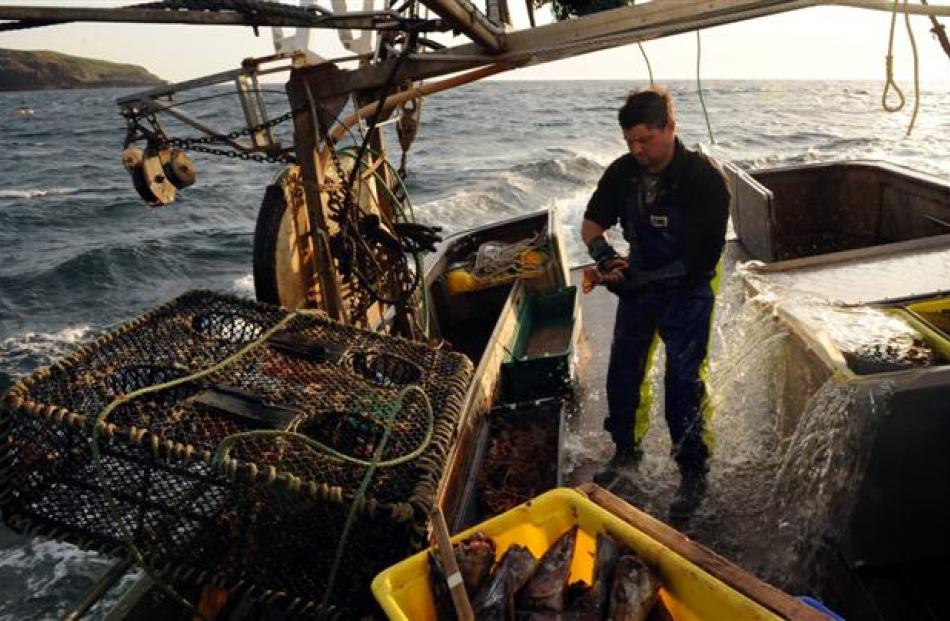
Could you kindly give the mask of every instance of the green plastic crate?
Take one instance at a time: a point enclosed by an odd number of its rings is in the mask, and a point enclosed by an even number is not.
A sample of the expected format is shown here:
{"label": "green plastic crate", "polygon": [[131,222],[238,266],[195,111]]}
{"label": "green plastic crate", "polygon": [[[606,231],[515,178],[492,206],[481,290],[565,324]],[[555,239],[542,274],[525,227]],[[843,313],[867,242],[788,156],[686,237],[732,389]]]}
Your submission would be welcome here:
{"label": "green plastic crate", "polygon": [[573,356],[580,329],[580,314],[577,287],[571,286],[546,294],[529,296],[522,307],[518,319],[518,330],[511,353],[513,359],[502,364],[505,401],[517,401],[535,399],[562,393],[570,387],[573,375]]}

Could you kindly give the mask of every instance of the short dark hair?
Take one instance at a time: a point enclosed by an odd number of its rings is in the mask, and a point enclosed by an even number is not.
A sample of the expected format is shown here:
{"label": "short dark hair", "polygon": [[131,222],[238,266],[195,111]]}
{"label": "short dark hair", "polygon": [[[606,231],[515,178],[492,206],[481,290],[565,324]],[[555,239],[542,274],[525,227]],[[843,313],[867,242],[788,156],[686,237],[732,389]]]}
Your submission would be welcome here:
{"label": "short dark hair", "polygon": [[644,124],[653,129],[664,129],[671,120],[675,120],[675,116],[672,97],[664,87],[652,86],[645,90],[631,92],[628,96],[618,115],[620,124],[623,129],[628,129],[639,124]]}

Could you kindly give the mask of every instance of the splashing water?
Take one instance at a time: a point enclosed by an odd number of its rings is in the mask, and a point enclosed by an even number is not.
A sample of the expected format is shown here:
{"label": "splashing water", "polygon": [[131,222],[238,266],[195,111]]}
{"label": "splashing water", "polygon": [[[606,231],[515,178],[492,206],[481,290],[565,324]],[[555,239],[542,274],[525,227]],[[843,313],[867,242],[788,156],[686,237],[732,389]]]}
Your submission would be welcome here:
{"label": "splashing water", "polygon": [[[820,596],[833,603],[836,597],[830,586],[841,582],[844,568],[837,551],[857,497],[877,423],[886,410],[890,387],[871,378],[855,383],[842,383],[779,318],[774,305],[782,297],[765,293],[745,300],[742,278],[729,270],[717,300],[715,331],[712,345],[709,390],[714,413],[711,425],[716,446],[710,459],[709,489],[702,503],[688,521],[677,526],[688,535],[785,591]],[[670,443],[663,417],[663,356],[661,347],[649,375],[654,390],[653,424],[642,445],[646,454],[638,469],[629,472],[611,489],[639,508],[666,521],[679,481],[679,472],[669,455]],[[604,463],[613,449],[606,433],[597,430],[601,417],[585,411],[586,426],[574,421],[565,448],[570,471],[566,478],[571,485],[588,480],[592,462]],[[584,406],[607,410],[603,394],[597,400],[586,399]]]}
{"label": "splashing water", "polygon": [[794,592],[816,592],[821,588],[825,597],[834,597],[826,588],[840,581],[828,579],[846,570],[840,563],[837,551],[855,504],[879,421],[886,413],[891,387],[885,382],[868,382],[841,384],[831,378],[826,380],[809,401],[792,435],[782,442],[781,458],[775,462],[774,475],[765,506],[754,529],[761,535],[750,540],[756,545],[745,554],[743,564],[767,580]]}

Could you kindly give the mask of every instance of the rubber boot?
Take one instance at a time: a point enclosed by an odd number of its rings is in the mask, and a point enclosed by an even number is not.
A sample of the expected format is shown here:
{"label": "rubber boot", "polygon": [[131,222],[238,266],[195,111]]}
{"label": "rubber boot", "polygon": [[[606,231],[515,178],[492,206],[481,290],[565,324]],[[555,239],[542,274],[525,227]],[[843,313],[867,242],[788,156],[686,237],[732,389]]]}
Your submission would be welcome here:
{"label": "rubber boot", "polygon": [[669,514],[670,522],[681,523],[686,521],[695,513],[707,493],[707,479],[708,465],[704,464],[680,464],[680,471],[681,477],[680,484],[670,505]]}
{"label": "rubber boot", "polygon": [[636,469],[642,459],[642,450],[638,448],[630,448],[617,446],[615,450],[614,454],[604,467],[593,475],[593,481],[599,485],[608,487],[612,484],[620,477],[624,475],[624,471],[631,471]]}

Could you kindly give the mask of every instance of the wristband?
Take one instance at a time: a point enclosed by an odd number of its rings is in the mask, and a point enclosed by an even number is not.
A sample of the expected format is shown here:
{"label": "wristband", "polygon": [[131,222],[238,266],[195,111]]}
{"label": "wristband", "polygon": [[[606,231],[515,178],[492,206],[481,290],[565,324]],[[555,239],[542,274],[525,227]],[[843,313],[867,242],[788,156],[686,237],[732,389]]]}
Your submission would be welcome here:
{"label": "wristband", "polygon": [[597,236],[590,241],[587,245],[589,256],[600,265],[606,260],[619,256],[616,251],[606,240],[603,236]]}

